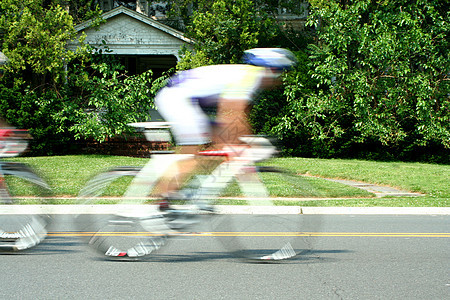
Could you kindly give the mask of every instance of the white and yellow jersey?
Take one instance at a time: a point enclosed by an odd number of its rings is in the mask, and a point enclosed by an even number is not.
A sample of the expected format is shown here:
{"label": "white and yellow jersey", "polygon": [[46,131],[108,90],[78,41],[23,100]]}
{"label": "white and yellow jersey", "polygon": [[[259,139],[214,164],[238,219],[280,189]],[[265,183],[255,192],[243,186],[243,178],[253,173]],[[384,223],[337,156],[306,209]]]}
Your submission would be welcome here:
{"label": "white and yellow jersey", "polygon": [[[219,101],[236,100],[251,101],[256,93],[259,89],[266,71],[265,68],[251,65],[211,65],[181,72],[172,77],[167,86],[158,93],[155,100],[158,110],[165,120],[171,123],[172,131],[176,141],[180,145],[195,145],[208,143],[211,132],[211,121],[210,117],[214,118],[214,111]],[[213,110],[212,117],[205,114],[209,110]]]}
{"label": "white and yellow jersey", "polygon": [[203,98],[207,98],[213,100],[214,98],[251,100],[254,95],[261,85],[261,81],[265,73],[265,68],[251,65],[229,64],[231,65],[214,65],[201,67],[194,69],[181,72],[172,78],[167,87],[172,88],[180,88],[184,90],[187,96],[194,99]]}

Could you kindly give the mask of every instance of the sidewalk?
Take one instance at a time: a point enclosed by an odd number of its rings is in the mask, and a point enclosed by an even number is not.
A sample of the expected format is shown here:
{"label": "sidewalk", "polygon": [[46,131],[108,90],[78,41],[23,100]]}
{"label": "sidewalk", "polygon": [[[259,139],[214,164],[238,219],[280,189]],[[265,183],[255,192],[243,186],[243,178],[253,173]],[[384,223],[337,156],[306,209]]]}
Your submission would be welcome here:
{"label": "sidewalk", "polygon": [[[362,215],[360,214],[371,215],[450,215],[450,207],[312,207],[290,206],[244,206],[218,205],[216,208],[218,214],[309,214],[307,215],[317,214]],[[0,215],[15,214],[54,214],[58,215],[81,214],[110,214],[130,212],[137,212],[144,215],[148,213],[154,214],[156,211],[150,211],[153,206],[137,205],[0,205]],[[149,210],[145,210],[146,206]],[[181,208],[176,206],[174,208]]]}
{"label": "sidewalk", "polygon": [[356,188],[363,189],[371,193],[373,193],[378,197],[390,196],[401,197],[415,197],[424,196],[423,194],[419,193],[412,192],[400,190],[392,187],[384,186],[355,181],[349,180],[330,179],[319,177],[322,179],[339,183],[351,186]]}

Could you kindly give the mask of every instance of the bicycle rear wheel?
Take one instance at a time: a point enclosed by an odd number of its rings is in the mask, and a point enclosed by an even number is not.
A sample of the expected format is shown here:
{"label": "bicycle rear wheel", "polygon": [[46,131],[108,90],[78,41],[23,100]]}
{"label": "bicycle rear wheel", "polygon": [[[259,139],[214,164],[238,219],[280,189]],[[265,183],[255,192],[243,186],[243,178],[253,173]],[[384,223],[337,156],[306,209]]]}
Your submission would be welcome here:
{"label": "bicycle rear wheel", "polygon": [[39,212],[39,208],[31,213],[24,214],[25,206],[17,206],[21,201],[22,197],[16,195],[16,191],[19,190],[29,194],[35,203],[42,204],[40,197],[51,190],[48,184],[29,167],[23,164],[10,162],[0,162],[1,175],[0,202],[2,204],[0,210],[0,251],[18,251],[31,248],[39,244],[47,235],[47,228],[50,220],[49,216]]}
{"label": "bicycle rear wheel", "polygon": [[[79,195],[83,204],[98,204],[110,201],[117,202],[109,206],[109,213],[97,211],[89,214],[81,214],[76,217],[76,221],[82,234],[85,238],[85,242],[100,255],[113,259],[134,259],[141,258],[150,254],[157,250],[165,244],[167,239],[165,220],[161,215],[158,203],[151,202],[155,200],[149,197],[149,191],[146,186],[150,186],[150,183],[140,185],[134,181],[142,169],[139,167],[118,167],[103,173],[91,179]],[[116,190],[114,197],[110,196],[112,186]]]}
{"label": "bicycle rear wheel", "polygon": [[[213,234],[219,239],[224,247],[237,257],[255,261],[279,261],[293,258],[300,254],[310,251],[313,246],[313,233],[319,229],[321,223],[319,215],[304,215],[298,201],[305,197],[318,197],[318,192],[303,177],[284,170],[272,167],[250,167],[240,177],[239,184],[232,186],[220,201],[227,201],[232,206],[224,205],[216,205],[219,215],[213,223]],[[239,196],[234,196],[239,189]]]}

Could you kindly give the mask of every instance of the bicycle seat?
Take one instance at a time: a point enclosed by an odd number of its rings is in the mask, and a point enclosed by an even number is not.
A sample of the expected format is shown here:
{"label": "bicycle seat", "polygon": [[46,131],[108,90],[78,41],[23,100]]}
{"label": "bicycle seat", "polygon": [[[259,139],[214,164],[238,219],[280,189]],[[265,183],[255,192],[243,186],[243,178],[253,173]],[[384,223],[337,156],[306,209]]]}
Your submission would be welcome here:
{"label": "bicycle seat", "polygon": [[218,156],[229,157],[235,155],[235,152],[234,152],[230,150],[202,150],[204,151],[200,151],[196,154],[204,156]]}

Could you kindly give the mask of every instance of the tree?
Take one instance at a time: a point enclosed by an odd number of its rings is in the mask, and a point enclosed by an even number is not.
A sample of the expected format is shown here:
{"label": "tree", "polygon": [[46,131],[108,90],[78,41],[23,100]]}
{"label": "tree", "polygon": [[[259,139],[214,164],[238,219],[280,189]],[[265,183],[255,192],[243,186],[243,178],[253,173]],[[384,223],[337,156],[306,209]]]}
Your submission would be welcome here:
{"label": "tree", "polygon": [[[0,3],[0,26],[2,51],[9,58],[9,62],[5,67],[7,72],[15,74],[16,81],[20,77],[16,74],[24,74],[26,77],[26,73],[38,75],[44,80],[46,79],[53,83],[63,80],[65,73],[65,65],[76,57],[76,53],[69,51],[65,48],[67,41],[75,39],[76,35],[72,18],[64,8],[58,5],[47,8],[43,6],[43,0],[27,0],[21,1],[5,0]],[[43,83],[41,80],[38,85]]]}
{"label": "tree", "polygon": [[186,69],[209,64],[235,63],[239,62],[244,51],[258,45],[262,40],[266,40],[274,36],[277,31],[273,18],[269,18],[267,12],[257,7],[253,1],[243,0],[228,1],[222,0],[215,1],[189,1],[192,5],[197,4],[189,20],[187,27],[186,34],[195,41],[194,47],[195,49],[194,53],[185,49],[183,58],[177,67],[179,69]]}
{"label": "tree", "polygon": [[[0,83],[0,114],[11,124],[20,128],[28,128],[34,139],[31,144],[33,154],[52,154],[67,151],[69,145],[74,145],[74,139],[93,138],[99,141],[126,131],[126,124],[148,117],[148,111],[153,105],[152,97],[154,90],[150,72],[137,76],[127,76],[111,56],[92,54],[96,50],[83,45],[75,52],[66,49],[66,42],[77,37],[72,16],[62,5],[64,1],[25,0],[20,2],[6,0],[1,2],[0,20],[1,40],[4,53],[9,57],[9,63],[5,66],[6,72]],[[88,6],[94,1],[80,1],[74,1]],[[96,19],[94,25],[102,20]]]}
{"label": "tree", "polygon": [[100,8],[99,4],[100,0],[73,0],[69,1],[65,0],[50,0],[54,5],[57,4],[63,7],[66,7],[69,13],[72,17],[75,24],[79,24],[85,21],[90,20],[94,22],[101,22],[99,17],[103,13]]}
{"label": "tree", "polygon": [[88,61],[88,65],[74,64],[69,76],[65,94],[70,97],[65,100],[64,107],[57,114],[57,120],[68,122],[68,125],[61,124],[61,129],[69,132],[77,139],[92,138],[101,142],[107,139],[132,130],[127,124],[148,119],[150,109],[154,108],[153,97],[164,82],[165,77],[154,79],[150,70],[138,75],[130,76],[123,72],[123,68],[114,57],[95,53]]}
{"label": "tree", "polygon": [[344,1],[311,1],[313,8],[308,24],[318,29],[318,43],[310,46],[313,71],[309,74],[318,82],[317,89],[306,93],[294,81],[286,90],[291,106],[291,111],[277,128],[278,132],[286,132],[292,128],[306,128],[312,141],[319,143],[324,151],[323,155],[329,155],[337,151],[344,153],[356,147],[381,147],[385,150],[389,149],[397,155],[404,151],[412,151],[422,147],[450,148],[449,53],[450,39],[449,6],[448,2],[429,0],[403,1],[378,1],[374,0]]}

